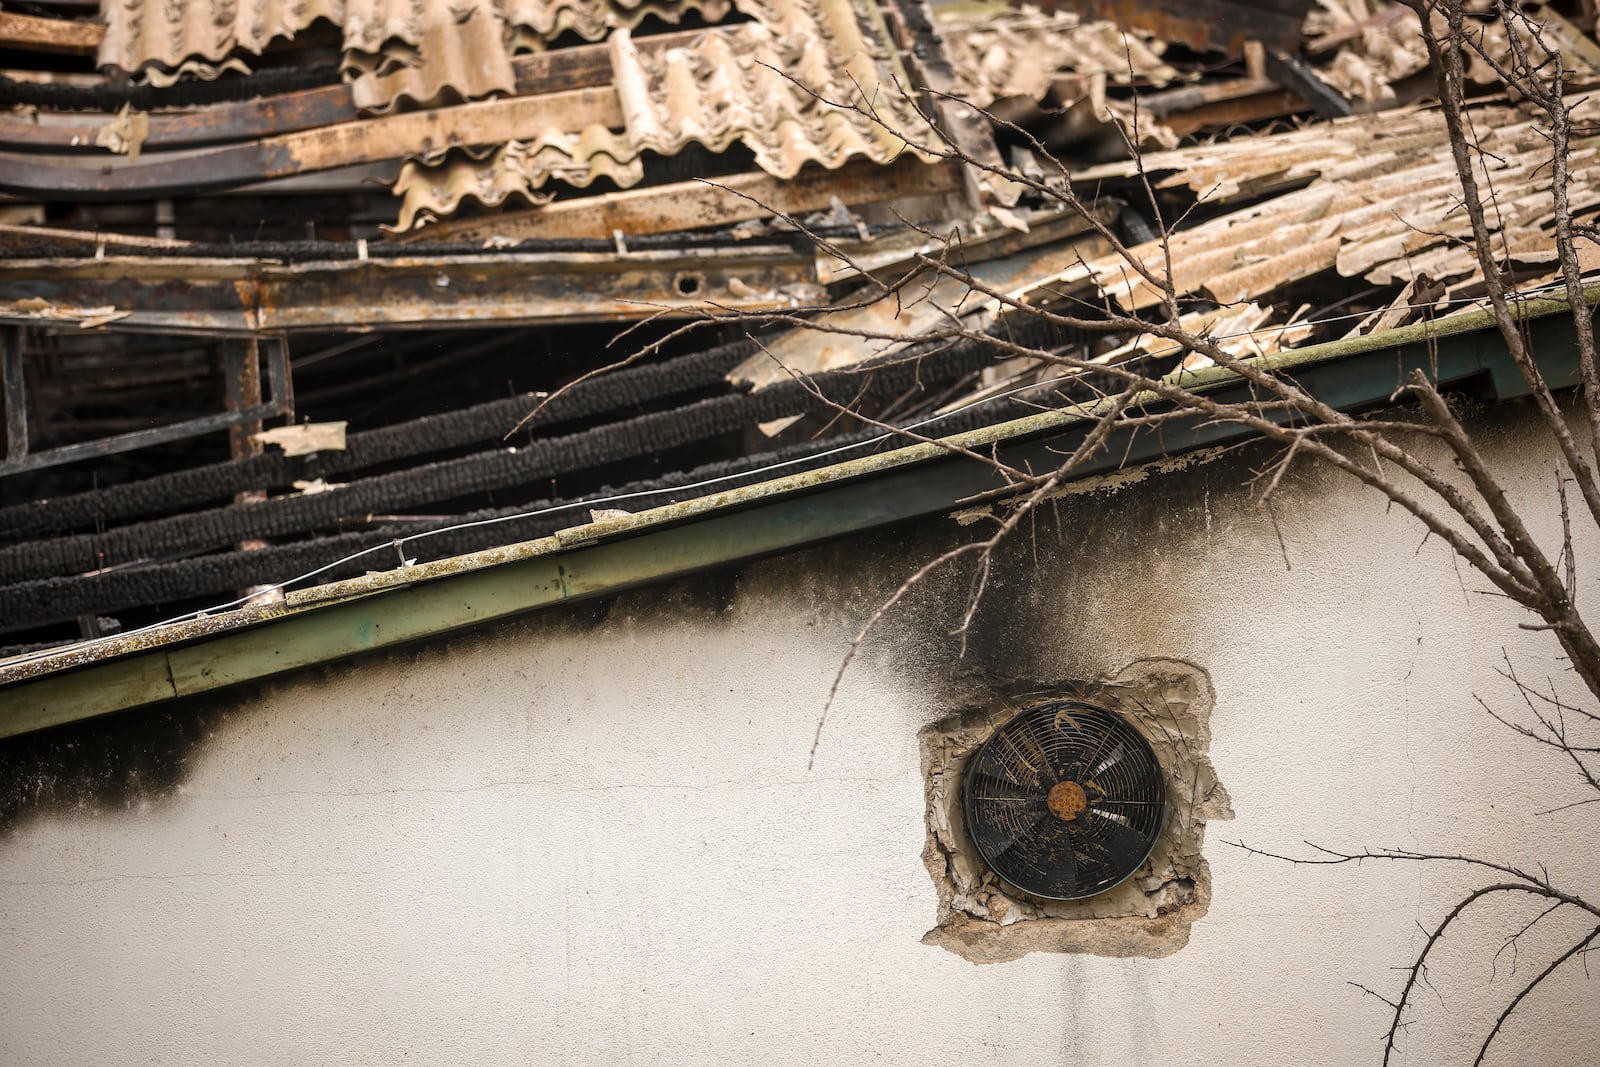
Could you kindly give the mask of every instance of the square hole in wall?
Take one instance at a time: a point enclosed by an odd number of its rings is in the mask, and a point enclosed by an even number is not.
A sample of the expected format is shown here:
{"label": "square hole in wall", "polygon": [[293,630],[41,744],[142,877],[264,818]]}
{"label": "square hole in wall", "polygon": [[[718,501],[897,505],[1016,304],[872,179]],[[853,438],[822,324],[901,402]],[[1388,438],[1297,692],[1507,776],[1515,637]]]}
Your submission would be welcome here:
{"label": "square hole in wall", "polygon": [[[938,923],[923,939],[975,962],[1001,962],[1035,951],[1081,952],[1110,956],[1166,956],[1186,945],[1191,924],[1205,914],[1210,898],[1210,876],[1201,850],[1207,821],[1233,817],[1228,797],[1209,760],[1210,717],[1215,698],[1208,676],[1198,666],[1171,659],[1139,660],[1110,678],[1049,684],[988,682],[972,688],[961,709],[919,732],[925,785],[927,833],[924,858],[938,894]],[[1149,744],[1164,784],[1165,808],[1147,855],[1124,881],[1079,899],[1052,899],[1027,892],[998,874],[974,841],[964,801],[968,769],[986,741],[1021,712],[1040,706],[1104,709]],[[1050,825],[1051,817],[1082,817],[1083,792],[1064,786],[1034,802],[1040,825]],[[1110,803],[1089,814],[1125,822]],[[1040,887],[1047,883],[1012,875]]]}

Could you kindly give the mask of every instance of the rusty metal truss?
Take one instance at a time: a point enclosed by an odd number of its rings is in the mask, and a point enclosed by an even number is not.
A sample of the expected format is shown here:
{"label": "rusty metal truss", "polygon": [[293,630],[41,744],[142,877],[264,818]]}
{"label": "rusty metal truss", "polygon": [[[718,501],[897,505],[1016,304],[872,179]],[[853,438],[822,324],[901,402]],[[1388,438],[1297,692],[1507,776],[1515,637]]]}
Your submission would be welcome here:
{"label": "rusty metal truss", "polygon": [[[229,395],[229,410],[160,426],[37,451],[30,449],[27,390],[20,331],[18,326],[0,326],[0,378],[3,382],[6,452],[0,463],[0,477],[139,449],[248,425],[275,416],[293,416],[294,404],[287,343],[280,338],[265,338],[257,344],[225,346],[222,359],[235,364],[259,360],[258,350],[264,348],[270,394],[264,401],[246,406],[233,402],[236,398]],[[230,378],[250,380],[259,374],[258,367],[224,367]]]}

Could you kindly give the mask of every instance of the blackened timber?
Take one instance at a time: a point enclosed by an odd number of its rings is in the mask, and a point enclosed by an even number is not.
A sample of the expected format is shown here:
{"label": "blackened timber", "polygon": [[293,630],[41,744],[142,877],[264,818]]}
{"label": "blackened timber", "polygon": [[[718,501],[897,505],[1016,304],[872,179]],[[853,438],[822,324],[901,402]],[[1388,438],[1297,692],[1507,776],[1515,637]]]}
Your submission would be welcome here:
{"label": "blackened timber", "polygon": [[29,453],[26,393],[20,328],[0,326],[0,379],[3,383],[3,400],[5,411],[5,462],[18,463],[25,461]]}
{"label": "blackened timber", "polygon": [[1270,77],[1303,99],[1323,118],[1332,119],[1349,116],[1354,112],[1351,102],[1318,75],[1316,71],[1295,53],[1283,50],[1269,49],[1266,54],[1266,71]]}

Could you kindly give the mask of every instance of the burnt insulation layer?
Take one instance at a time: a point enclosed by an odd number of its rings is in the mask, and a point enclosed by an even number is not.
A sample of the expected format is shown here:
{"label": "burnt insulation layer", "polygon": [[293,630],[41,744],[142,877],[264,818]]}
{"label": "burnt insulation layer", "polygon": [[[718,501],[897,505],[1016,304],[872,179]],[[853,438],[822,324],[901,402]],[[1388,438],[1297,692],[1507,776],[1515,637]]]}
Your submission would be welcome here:
{"label": "burnt insulation layer", "polygon": [[849,405],[865,398],[897,397],[905,392],[974,372],[992,360],[992,350],[981,344],[953,344],[925,355],[815,376],[807,381],[784,381],[757,392],[716,397],[569,434],[366,478],[320,493],[283,496],[138,523],[97,533],[25,542],[0,549],[0,581],[12,582],[88,571],[162,557],[182,557],[261,537],[283,537],[337,527],[343,522],[365,522],[366,515],[389,514],[438,501],[503,490],[720,437],[757,424],[800,414],[834,414],[834,405]]}
{"label": "burnt insulation layer", "polygon": [[182,556],[224,547],[246,539],[286,537],[437,501],[510,488],[712,439],[760,423],[797,415],[834,413],[833,404],[851,404],[865,398],[891,397],[978,370],[993,360],[992,350],[981,344],[949,345],[921,357],[781,382],[754,393],[716,397],[562,436],[540,439],[526,445],[483,452],[356,481],[324,492],[283,496],[134,524],[98,533],[27,542],[0,549],[0,580],[8,582],[83,572],[154,558]]}
{"label": "burnt insulation layer", "polygon": [[[0,541],[15,541],[44,534],[99,527],[127,519],[160,515],[223,501],[240,492],[286,488],[299,479],[308,481],[499,438],[538,403],[531,393],[349,435],[345,451],[290,458],[275,451],[246,459],[209,464],[107,488],[0,508]],[[748,338],[662,362],[621,368],[573,386],[555,398],[528,424],[530,428],[545,428],[618,410],[643,408],[663,399],[720,386],[728,372],[760,348]],[[1015,344],[1040,347],[1061,343],[1065,336],[1058,328],[1021,318],[1004,326],[1004,338]],[[970,342],[959,342],[947,348],[981,350]]]}
{"label": "burnt insulation layer", "polygon": [[[205,465],[98,490],[0,508],[0,538],[12,539],[93,526],[146,515],[155,515],[228,499],[238,492],[287,487],[297,480],[312,480],[499,438],[539,404],[539,396],[527,394],[348,435],[344,452],[324,452],[293,458],[276,451],[245,459]],[[544,428],[717,386],[729,371],[758,349],[754,342],[745,340],[653,365],[632,366],[577,384],[552,400],[527,426]]]}
{"label": "burnt insulation layer", "polygon": [[[238,551],[77,576],[48,578],[0,587],[0,618],[18,626],[45,624],[84,615],[213,597],[223,601],[241,587],[279,583],[367,548],[386,547],[317,575],[315,584],[396,568],[403,557],[428,561],[532,539],[585,522],[589,500],[566,501],[567,510],[423,536],[426,532],[454,525],[551,509],[556,502],[536,502],[505,509],[482,511],[426,523],[391,524],[371,530],[249,551]],[[623,502],[630,511],[678,502],[824,466],[903,444],[896,441],[868,444],[882,432],[875,430],[795,445],[598,492],[597,497],[649,492],[660,495]],[[1038,412],[1037,405],[1011,400],[952,413],[937,424],[938,434],[953,434]],[[833,451],[852,442],[862,446],[843,458]],[[682,488],[712,479],[726,479],[701,488]],[[777,471],[769,470],[776,463],[793,463]],[[814,456],[811,463],[791,462]]]}

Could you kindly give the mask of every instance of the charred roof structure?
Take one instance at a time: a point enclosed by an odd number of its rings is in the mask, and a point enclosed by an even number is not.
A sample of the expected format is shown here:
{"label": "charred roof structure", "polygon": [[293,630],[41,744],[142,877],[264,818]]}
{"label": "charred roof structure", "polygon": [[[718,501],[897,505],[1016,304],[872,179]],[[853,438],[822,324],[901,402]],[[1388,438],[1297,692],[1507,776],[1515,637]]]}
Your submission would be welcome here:
{"label": "charred roof structure", "polygon": [[[929,8],[919,0],[672,0],[531,3],[256,3],[36,0],[0,12],[0,334],[7,438],[0,466],[0,646],[31,676],[57,647],[317,586],[534,541],[590,520],[688,502],[886,453],[885,426],[938,437],[980,432],[1077,393],[1075,379],[974,343],[926,344],[917,337],[945,317],[1042,347],[1205,370],[1156,335],[1086,335],[1007,312],[1010,302],[1149,309],[1159,298],[1090,225],[1030,192],[1029,184],[1070,188],[1147,263],[1170,256],[1188,327],[1249,356],[1350,339],[1472,311],[1484,285],[1445,179],[1456,172],[1410,9],[1373,0],[1332,0],[1286,15],[1294,33],[1242,39],[1031,8]],[[1501,212],[1498,255],[1506,276],[1533,290],[1554,276],[1551,200],[1539,194],[1541,133],[1516,102],[1490,92],[1475,113]],[[937,235],[952,234],[987,297],[927,271],[913,299],[888,308],[860,298],[866,275],[908,271]],[[1536,49],[1559,46],[1574,94],[1600,79],[1600,51],[1580,13],[1547,6]],[[1575,139],[1570,202],[1580,221],[1600,211],[1600,163],[1592,140]],[[1512,47],[1507,28],[1485,15],[1487,50]]]}

